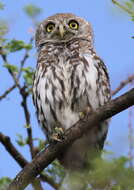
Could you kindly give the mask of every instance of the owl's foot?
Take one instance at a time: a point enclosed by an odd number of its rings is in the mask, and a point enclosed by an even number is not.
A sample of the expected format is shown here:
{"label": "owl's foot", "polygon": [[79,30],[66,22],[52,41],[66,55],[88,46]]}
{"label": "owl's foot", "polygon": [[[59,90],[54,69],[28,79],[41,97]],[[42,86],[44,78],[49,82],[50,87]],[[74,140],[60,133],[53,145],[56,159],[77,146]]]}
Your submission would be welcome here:
{"label": "owl's foot", "polygon": [[60,142],[63,140],[63,136],[64,132],[62,128],[56,127],[55,126],[54,132],[50,137],[50,141],[53,142],[57,141]]}
{"label": "owl's foot", "polygon": [[79,118],[82,119],[83,119],[85,115],[84,112],[79,112]]}

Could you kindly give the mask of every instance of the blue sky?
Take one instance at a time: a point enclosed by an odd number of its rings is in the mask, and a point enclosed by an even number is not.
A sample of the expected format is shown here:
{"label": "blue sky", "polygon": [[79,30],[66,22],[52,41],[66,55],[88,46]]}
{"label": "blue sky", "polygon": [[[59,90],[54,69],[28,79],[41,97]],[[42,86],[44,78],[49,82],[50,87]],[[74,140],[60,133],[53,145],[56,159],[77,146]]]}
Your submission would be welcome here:
{"label": "blue sky", "polygon": [[[134,41],[131,37],[133,34],[134,25],[129,16],[112,4],[110,0],[100,1],[96,0],[92,1],[86,0],[78,0],[80,1],[70,0],[65,1],[61,0],[56,1],[52,0],[45,1],[41,0],[13,0],[8,2],[4,1],[5,5],[5,10],[1,12],[0,18],[8,20],[10,31],[6,38],[14,38],[20,40],[28,41],[31,35],[28,31],[32,24],[31,20],[26,16],[22,8],[26,5],[32,3],[42,8],[43,12],[38,19],[40,21],[53,14],[61,12],[70,12],[87,19],[92,24],[95,38],[95,47],[98,54],[104,61],[108,68],[110,76],[112,89],[117,87],[121,80],[126,79],[134,70],[134,56],[133,52],[134,46]],[[0,111],[1,117],[0,119],[1,127],[0,131],[10,136],[15,145],[16,134],[21,133],[25,136],[26,135],[26,131],[24,127],[25,123],[23,112],[20,103],[21,99],[16,90],[4,100],[0,104]],[[127,155],[128,151],[128,110],[113,117],[110,126],[107,140],[111,142],[111,145],[107,148],[115,153],[116,156],[123,155]],[[0,147],[0,153],[1,157],[0,168],[0,177],[5,176],[14,177],[20,168],[7,152],[5,150],[1,144]],[[1,83],[0,94],[12,84],[12,80],[8,75],[5,69],[0,65],[0,79]],[[31,100],[29,100],[33,129],[34,137],[44,137],[40,129],[35,118],[35,112]],[[10,61],[14,64],[18,64],[23,52],[17,57],[15,54],[10,55]],[[35,51],[31,53],[31,58],[26,64],[35,67],[36,61]],[[21,149],[16,145],[27,159],[31,159],[28,153],[28,147],[22,148]],[[129,89],[126,86],[117,96]]]}

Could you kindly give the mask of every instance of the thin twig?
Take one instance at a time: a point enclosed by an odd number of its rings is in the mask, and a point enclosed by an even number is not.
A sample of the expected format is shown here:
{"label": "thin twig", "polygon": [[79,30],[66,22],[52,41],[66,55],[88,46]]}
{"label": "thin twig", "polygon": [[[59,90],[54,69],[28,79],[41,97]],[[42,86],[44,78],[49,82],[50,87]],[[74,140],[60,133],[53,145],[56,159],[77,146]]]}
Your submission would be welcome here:
{"label": "thin twig", "polygon": [[[11,76],[12,77],[15,84],[19,89],[20,91],[21,87],[15,73],[11,71],[11,70],[7,68],[8,71]],[[7,59],[7,55],[3,54],[1,54],[1,56],[5,64],[9,64]]]}
{"label": "thin twig", "polygon": [[117,114],[131,106],[134,105],[134,88],[129,91],[121,96],[115,99],[110,101],[105,105],[99,108],[95,111],[82,120],[78,121],[75,125],[68,129],[64,134],[62,142],[53,143],[49,145],[46,149],[42,151],[34,157],[33,161],[26,166],[24,168],[15,178],[9,186],[7,190],[23,190],[37,175],[55,159],[68,145],[72,143],[77,139],[81,137],[84,133],[87,133],[87,130],[91,130],[93,126],[94,127],[99,125],[98,124],[102,121],[111,117]]}
{"label": "thin twig", "polygon": [[[18,80],[21,76],[22,70],[26,61],[29,57],[29,53],[30,49],[27,49],[25,52],[25,53],[23,57],[23,58],[20,63],[20,67],[17,78]],[[33,42],[34,38],[32,37],[31,37],[29,42],[30,46]]]}
{"label": "thin twig", "polygon": [[13,85],[3,93],[0,97],[0,101],[8,95],[12,90],[16,88],[16,85]]}
{"label": "thin twig", "polygon": [[22,97],[22,102],[21,104],[23,108],[26,122],[26,125],[28,137],[28,143],[29,145],[32,158],[34,157],[34,149],[33,142],[32,131],[31,126],[30,115],[30,111],[29,113],[27,102],[28,94],[25,89],[26,89],[25,85],[22,89],[21,87],[20,93]]}
{"label": "thin twig", "polygon": [[[34,153],[33,139],[32,135],[32,131],[30,117],[30,113],[28,109],[27,100],[29,93],[26,92],[26,88],[25,86],[20,89],[20,93],[22,97],[22,102],[21,104],[23,108],[25,117],[27,130],[28,138],[28,143],[30,148],[30,152],[32,157],[33,158],[35,154]],[[23,58],[20,63],[20,67],[17,78],[19,81],[19,79],[21,76],[22,70],[27,59],[28,59],[29,55],[30,48],[29,50],[28,48],[28,50],[26,50],[24,55]],[[34,39],[35,38],[31,37],[29,43],[30,44],[32,44]]]}
{"label": "thin twig", "polygon": [[129,76],[126,80],[120,82],[119,86],[114,90],[112,92],[112,96],[113,96],[118,93],[121,89],[125,87],[125,86],[133,81],[134,81],[134,75]]}

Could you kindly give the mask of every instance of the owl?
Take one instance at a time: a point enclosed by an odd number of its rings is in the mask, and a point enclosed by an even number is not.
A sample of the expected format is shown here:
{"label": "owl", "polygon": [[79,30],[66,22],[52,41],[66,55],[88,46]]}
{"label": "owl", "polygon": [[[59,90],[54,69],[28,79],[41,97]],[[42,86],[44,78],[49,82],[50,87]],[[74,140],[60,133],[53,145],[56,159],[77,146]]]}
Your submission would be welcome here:
{"label": "owl", "polygon": [[[79,17],[69,13],[65,14],[57,14],[46,19],[38,26],[36,33],[36,45],[38,53],[38,57],[33,87],[33,101],[36,108],[38,120],[45,134],[49,140],[52,138],[57,131],[56,129],[62,129],[63,132],[80,120],[82,114],[88,113],[90,116],[90,113],[106,103],[110,98],[110,91],[109,76],[106,67],[101,59],[96,54],[94,49],[92,28],[89,22]],[[96,127],[94,127],[71,145],[64,150],[58,157],[61,163],[66,169],[75,171],[84,168],[87,164],[87,160],[92,160],[95,156],[103,147],[108,128],[108,121],[103,121]]]}

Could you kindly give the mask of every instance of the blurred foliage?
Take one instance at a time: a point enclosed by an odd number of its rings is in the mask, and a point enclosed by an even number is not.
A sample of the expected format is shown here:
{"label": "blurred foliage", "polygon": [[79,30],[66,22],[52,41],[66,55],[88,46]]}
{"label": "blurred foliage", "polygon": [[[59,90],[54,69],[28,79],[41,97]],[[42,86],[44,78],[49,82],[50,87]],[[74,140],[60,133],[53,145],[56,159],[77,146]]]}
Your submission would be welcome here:
{"label": "blurred foliage", "polygon": [[[6,35],[7,33],[9,29],[8,30],[8,25],[6,21],[1,19],[0,20],[0,45],[1,47],[4,41],[5,41],[4,37],[5,33]],[[0,3],[0,11],[4,9],[5,6],[4,5],[1,1]]]}
{"label": "blurred foliage", "polygon": [[1,47],[4,41],[5,43],[5,37],[4,39],[5,33],[6,35],[9,29],[8,28],[8,23],[7,25],[6,21],[0,19],[0,45]]}
{"label": "blurred foliage", "polygon": [[11,179],[7,177],[4,177],[0,179],[0,190],[6,190],[10,183],[11,183]]}
{"label": "blurred foliage", "polygon": [[10,71],[10,72],[14,73],[15,71],[15,73],[18,72],[18,67],[15,65],[5,63],[5,64],[2,65]]}
{"label": "blurred foliage", "polygon": [[[134,0],[122,1],[121,2],[117,0],[112,0],[113,3],[126,12],[130,15],[132,21],[134,21]],[[131,37],[134,39],[134,36]]]}
{"label": "blurred foliage", "polygon": [[7,52],[14,52],[19,51],[23,49],[29,50],[32,49],[32,45],[31,44],[27,44],[23,41],[21,40],[17,40],[13,39],[9,41],[3,48],[5,48],[5,49],[9,51]]}
{"label": "blurred foliage", "polygon": [[120,190],[118,189],[125,190],[134,190],[134,169],[128,166],[130,159],[129,159],[126,157],[120,157],[118,158],[114,158],[111,160],[99,160],[101,159],[96,160],[94,164],[95,170],[89,173],[88,179],[90,179],[90,183],[94,188],[103,189],[110,187],[110,190]]}
{"label": "blurred foliage", "polygon": [[130,1],[125,1],[125,3],[126,7],[132,11],[133,11],[134,14],[134,0],[128,0]]}
{"label": "blurred foliage", "polygon": [[134,190],[134,168],[129,166],[130,159],[126,158],[128,157],[122,157],[110,159],[103,159],[99,158],[95,160],[92,166],[92,171],[91,169],[84,172],[85,171],[80,172],[76,172],[70,173],[67,178],[66,176],[65,184],[66,184],[64,188],[62,189],[66,190],[71,189],[68,187],[73,187],[74,183],[76,188],[78,186],[83,185],[85,190]]}
{"label": "blurred foliage", "polygon": [[34,18],[36,17],[41,13],[42,9],[32,4],[30,4],[24,7],[25,14],[26,13],[29,17]]}
{"label": "blurred foliage", "polygon": [[65,175],[65,171],[61,164],[60,164],[58,160],[54,160],[51,164],[52,165],[50,165],[45,169],[45,173],[50,176],[51,176],[53,180],[57,183],[60,183],[63,179]]}
{"label": "blurred foliage", "polygon": [[132,20],[133,22],[134,20],[134,0],[123,1],[113,0],[112,1],[113,3],[126,12],[131,16]]}
{"label": "blurred foliage", "polygon": [[0,4],[0,10],[3,10],[5,6],[1,1]]}

